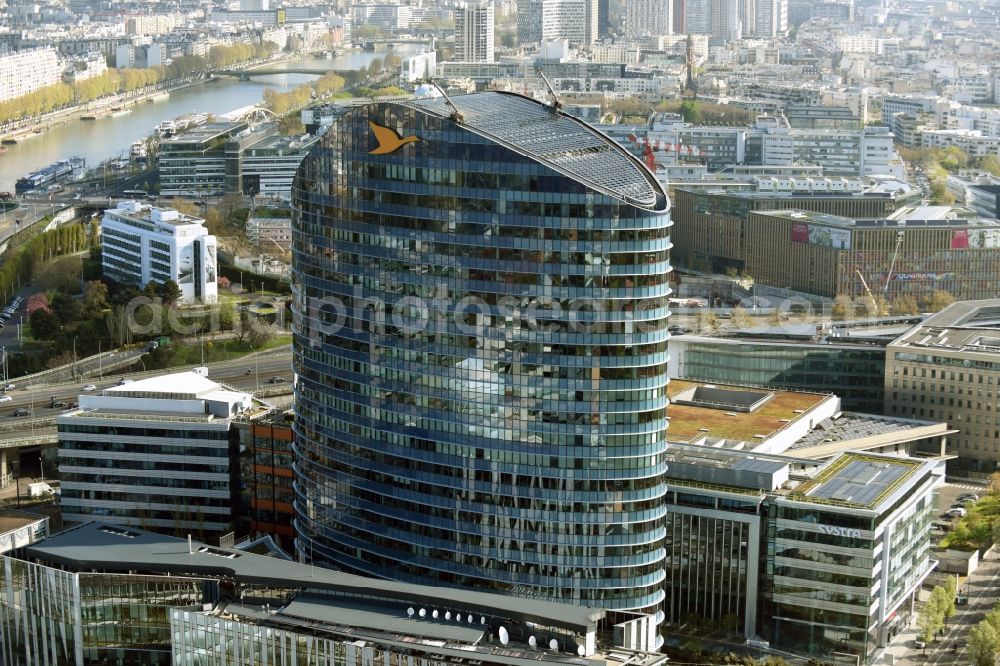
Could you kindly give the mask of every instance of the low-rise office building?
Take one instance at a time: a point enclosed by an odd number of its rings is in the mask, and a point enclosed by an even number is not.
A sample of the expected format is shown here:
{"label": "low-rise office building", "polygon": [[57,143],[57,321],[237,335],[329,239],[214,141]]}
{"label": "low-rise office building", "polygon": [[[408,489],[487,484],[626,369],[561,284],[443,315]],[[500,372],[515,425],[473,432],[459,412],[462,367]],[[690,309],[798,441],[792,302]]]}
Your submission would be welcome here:
{"label": "low-rise office building", "polygon": [[934,494],[944,477],[941,459],[919,459],[852,452],[841,453],[821,464],[773,455],[682,444],[672,446],[668,456],[667,570],[665,612],[668,624],[684,623],[692,614],[748,639],[763,640],[775,648],[835,662],[838,655],[869,664],[876,649],[886,645],[909,618],[916,593],[931,569],[929,529],[935,511]]}
{"label": "low-rise office building", "polygon": [[864,186],[860,193],[854,184],[815,178],[775,178],[757,177],[755,192],[742,185],[740,191],[706,190],[683,186],[674,190],[672,198],[673,240],[674,247],[672,256],[678,264],[691,268],[721,273],[730,268],[748,272],[749,245],[757,240],[747,226],[750,213],[765,210],[790,209],[857,218],[885,218],[906,202],[919,199],[920,193],[901,184],[900,190],[886,191],[878,183]]}
{"label": "low-rise office building", "polygon": [[16,550],[46,538],[49,533],[49,517],[10,509],[0,511],[0,554]]}
{"label": "low-rise office building", "polygon": [[540,661],[557,666],[660,666],[668,658],[651,650],[653,618],[640,616],[610,627],[604,610],[544,600],[387,581],[342,573],[269,556],[100,523],[85,523],[21,550],[18,557],[0,556],[0,663],[42,666],[118,663],[167,664],[387,664],[437,666],[534,666]]}
{"label": "low-rise office building", "polygon": [[247,414],[252,405],[251,394],[227,390],[201,373],[190,371],[143,379],[79,396],[79,407],[57,416],[62,517],[69,523],[98,518],[125,525],[182,533],[223,533],[232,529],[234,504],[238,497],[238,441],[231,429],[232,420]]}
{"label": "low-rise office building", "polygon": [[865,298],[869,292],[881,289],[889,302],[910,297],[921,303],[927,302],[936,291],[943,291],[958,299],[988,298],[996,293],[996,277],[1000,272],[1000,224],[997,220],[975,219],[953,216],[948,207],[902,208],[888,218],[862,219],[798,210],[777,210],[750,212],[745,229],[743,269],[759,283],[829,297],[843,295],[853,298]]}
{"label": "low-rise office building", "polygon": [[670,427],[666,437],[671,444],[698,446],[782,456],[787,460],[824,460],[846,451],[862,451],[881,454],[942,456],[945,452],[946,437],[952,432],[945,422],[842,411],[839,397],[833,394],[773,389],[690,381],[672,378],[667,390],[670,401]]}
{"label": "low-rise office building", "polygon": [[218,298],[217,275],[217,244],[215,236],[208,233],[203,219],[183,214],[173,209],[159,208],[136,201],[120,201],[115,209],[106,209],[101,222],[102,264],[102,275],[121,284],[143,287],[150,282],[161,284],[173,280],[180,289],[182,302],[216,303]]}
{"label": "low-rise office building", "polygon": [[161,142],[159,151],[161,195],[198,196],[213,196],[229,192],[253,195],[290,197],[292,179],[301,162],[318,138],[308,135],[295,137],[277,136],[277,125],[272,123],[254,126],[239,122],[212,122],[189,130]]}
{"label": "low-rise office building", "polygon": [[930,557],[930,527],[937,510],[934,491],[944,482],[943,461],[848,453],[831,460],[811,479],[769,499],[766,530],[768,537],[763,564],[763,590],[759,591],[763,611],[760,634],[774,646],[797,653],[831,658],[839,654],[855,656],[860,663],[869,663],[877,649],[886,645],[896,633],[907,626],[918,590],[936,563]]}
{"label": "low-rise office building", "polygon": [[886,352],[885,394],[885,414],[907,417],[936,419],[948,422],[956,432],[951,436],[949,450],[958,457],[951,464],[959,468],[981,472],[985,475],[994,471],[1000,463],[1000,305],[1000,298],[954,303],[920,323],[888,345]]}
{"label": "low-rise office building", "polygon": [[886,351],[883,344],[848,339],[816,340],[816,336],[790,336],[776,331],[774,337],[752,336],[731,337],[688,335],[672,336],[670,343],[669,373],[671,377],[706,382],[832,393],[838,396],[845,411],[880,413],[883,408]]}

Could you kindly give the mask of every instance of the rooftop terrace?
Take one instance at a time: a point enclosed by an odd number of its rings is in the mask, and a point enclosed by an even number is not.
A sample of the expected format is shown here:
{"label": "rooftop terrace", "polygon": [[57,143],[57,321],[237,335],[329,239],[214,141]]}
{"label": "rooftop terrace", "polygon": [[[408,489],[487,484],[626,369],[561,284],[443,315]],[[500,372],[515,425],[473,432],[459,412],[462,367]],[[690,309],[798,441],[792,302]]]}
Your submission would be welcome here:
{"label": "rooftop terrace", "polygon": [[[704,436],[714,438],[759,442],[771,436],[806,414],[829,397],[823,394],[779,390],[749,389],[762,395],[771,394],[771,398],[750,412],[681,404],[671,404],[668,408],[670,423],[667,436],[671,441],[688,442]],[[736,391],[748,391],[740,387],[672,379],[668,387],[668,396],[672,400],[691,388],[708,386]]]}

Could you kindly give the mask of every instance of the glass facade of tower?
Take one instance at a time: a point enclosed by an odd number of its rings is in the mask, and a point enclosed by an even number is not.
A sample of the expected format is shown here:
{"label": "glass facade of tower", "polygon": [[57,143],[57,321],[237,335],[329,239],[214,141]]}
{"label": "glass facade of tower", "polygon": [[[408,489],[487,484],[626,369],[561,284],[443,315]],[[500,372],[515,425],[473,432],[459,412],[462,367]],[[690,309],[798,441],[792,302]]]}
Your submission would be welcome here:
{"label": "glass facade of tower", "polygon": [[656,610],[663,601],[665,513],[664,498],[670,226],[667,196],[639,162],[583,123],[517,94],[486,93],[453,98],[461,118],[442,99],[372,104],[345,111],[302,164],[293,187],[294,221],[296,420],[296,529],[298,553],[321,564],[387,578],[544,596],[614,609]]}

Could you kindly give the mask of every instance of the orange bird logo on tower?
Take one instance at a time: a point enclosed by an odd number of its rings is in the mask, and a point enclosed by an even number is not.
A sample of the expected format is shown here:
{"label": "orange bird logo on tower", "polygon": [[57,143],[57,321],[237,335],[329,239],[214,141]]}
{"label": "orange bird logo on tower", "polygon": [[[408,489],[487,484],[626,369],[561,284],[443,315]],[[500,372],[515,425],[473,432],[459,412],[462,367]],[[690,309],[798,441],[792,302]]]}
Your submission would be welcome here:
{"label": "orange bird logo on tower", "polygon": [[393,129],[379,125],[369,119],[368,124],[378,143],[377,147],[369,152],[369,154],[378,155],[390,154],[409,143],[414,143],[420,141],[419,137],[415,136],[400,137]]}

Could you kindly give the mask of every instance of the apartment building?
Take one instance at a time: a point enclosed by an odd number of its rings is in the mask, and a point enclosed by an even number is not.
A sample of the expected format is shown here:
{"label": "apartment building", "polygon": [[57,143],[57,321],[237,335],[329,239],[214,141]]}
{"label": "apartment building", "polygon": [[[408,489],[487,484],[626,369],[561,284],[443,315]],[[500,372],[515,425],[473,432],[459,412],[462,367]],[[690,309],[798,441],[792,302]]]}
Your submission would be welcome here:
{"label": "apartment building", "polygon": [[475,0],[461,4],[455,11],[455,60],[462,62],[493,62],[495,50],[494,41],[494,6],[492,0]]}
{"label": "apartment building", "polygon": [[954,303],[923,321],[888,345],[886,356],[885,389],[885,413],[907,417],[941,419],[957,431],[949,437],[949,452],[959,456],[952,464],[957,468],[992,473],[1000,464],[1000,300],[992,298]]}
{"label": "apartment building", "polygon": [[176,533],[222,534],[231,530],[238,472],[236,440],[230,430],[232,420],[246,414],[252,405],[251,394],[226,389],[207,378],[207,370],[202,369],[147,378],[79,396],[79,408],[57,416],[62,516],[66,521],[107,520],[114,523]]}
{"label": "apartment building", "polygon": [[52,85],[60,82],[64,68],[58,57],[55,49],[50,47],[35,48],[4,53],[0,53],[0,102],[23,96],[45,86]]}
{"label": "apartment building", "polygon": [[186,215],[172,209],[159,208],[136,201],[120,201],[115,209],[106,209],[101,223],[103,275],[119,283],[143,287],[150,282],[162,284],[170,279],[180,287],[182,303],[216,303],[218,298],[217,283],[217,244],[215,236],[209,234],[202,219]]}

